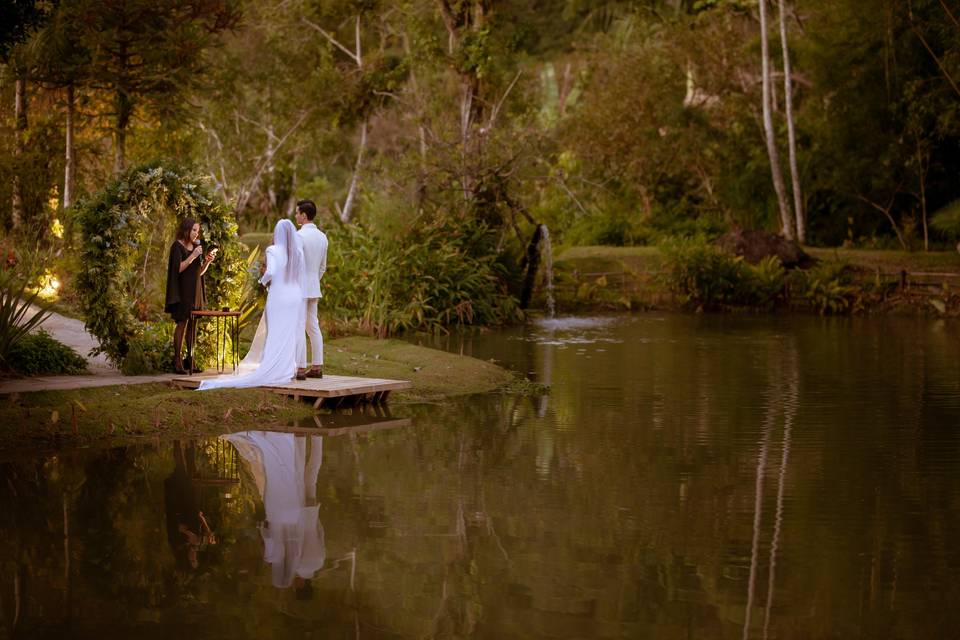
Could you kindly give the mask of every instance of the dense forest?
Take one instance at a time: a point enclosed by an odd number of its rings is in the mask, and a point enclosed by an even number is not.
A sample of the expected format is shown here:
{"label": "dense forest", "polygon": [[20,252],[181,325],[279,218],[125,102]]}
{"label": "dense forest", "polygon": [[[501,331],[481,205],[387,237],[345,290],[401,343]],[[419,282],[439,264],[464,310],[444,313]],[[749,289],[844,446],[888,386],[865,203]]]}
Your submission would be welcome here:
{"label": "dense forest", "polygon": [[[6,0],[2,21],[0,219],[5,229],[46,229],[52,216],[129,165],[163,156],[211,173],[245,230],[265,229],[302,197],[314,198],[343,221],[361,219],[390,234],[439,216],[479,220],[512,235],[527,236],[530,224],[543,222],[565,243],[645,244],[670,235],[709,234],[728,228],[767,228],[800,235],[808,244],[922,247],[951,240],[950,203],[959,198],[960,6],[952,0],[778,0],[765,5],[747,0],[69,0],[52,2]],[[938,210],[945,223],[929,228]]]}

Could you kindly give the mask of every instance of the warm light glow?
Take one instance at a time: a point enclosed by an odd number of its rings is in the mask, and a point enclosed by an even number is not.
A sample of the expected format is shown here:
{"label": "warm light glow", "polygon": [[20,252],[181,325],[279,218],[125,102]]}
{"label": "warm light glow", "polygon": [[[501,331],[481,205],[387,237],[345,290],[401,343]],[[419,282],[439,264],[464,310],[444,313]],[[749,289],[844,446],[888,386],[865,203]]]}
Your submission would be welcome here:
{"label": "warm light glow", "polygon": [[63,238],[64,231],[64,227],[58,218],[54,218],[51,227],[51,232],[53,236],[59,239]]}
{"label": "warm light glow", "polygon": [[61,284],[56,275],[47,270],[39,281],[38,296],[44,299],[51,299],[56,297]]}
{"label": "warm light glow", "polygon": [[51,211],[58,211],[60,203],[58,191],[58,187],[54,186],[50,191],[48,198],[48,206]]}

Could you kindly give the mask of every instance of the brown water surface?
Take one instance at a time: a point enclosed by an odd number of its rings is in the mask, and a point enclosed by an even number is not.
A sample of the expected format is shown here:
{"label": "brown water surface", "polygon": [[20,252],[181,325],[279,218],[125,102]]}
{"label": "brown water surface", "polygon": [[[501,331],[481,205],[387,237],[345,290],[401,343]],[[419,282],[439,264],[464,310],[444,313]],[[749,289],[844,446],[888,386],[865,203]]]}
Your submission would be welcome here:
{"label": "brown water surface", "polygon": [[0,637],[49,638],[824,638],[947,638],[960,628],[960,331],[955,323],[928,320],[710,317],[651,314],[551,321],[472,337],[454,336],[431,342],[452,350],[501,361],[553,389],[547,397],[492,395],[434,405],[321,416],[324,432],[291,429],[3,461],[0,471]]}

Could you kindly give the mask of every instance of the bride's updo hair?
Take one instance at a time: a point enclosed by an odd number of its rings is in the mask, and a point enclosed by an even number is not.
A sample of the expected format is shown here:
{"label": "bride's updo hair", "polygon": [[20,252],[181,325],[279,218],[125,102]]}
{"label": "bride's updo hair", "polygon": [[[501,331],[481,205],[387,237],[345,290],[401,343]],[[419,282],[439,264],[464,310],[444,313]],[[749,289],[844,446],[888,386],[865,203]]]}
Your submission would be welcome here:
{"label": "bride's updo hair", "polygon": [[285,274],[287,282],[300,282],[300,277],[304,268],[303,261],[303,253],[298,241],[296,230],[292,222],[286,219],[282,219],[275,225],[273,244],[285,252],[287,259]]}

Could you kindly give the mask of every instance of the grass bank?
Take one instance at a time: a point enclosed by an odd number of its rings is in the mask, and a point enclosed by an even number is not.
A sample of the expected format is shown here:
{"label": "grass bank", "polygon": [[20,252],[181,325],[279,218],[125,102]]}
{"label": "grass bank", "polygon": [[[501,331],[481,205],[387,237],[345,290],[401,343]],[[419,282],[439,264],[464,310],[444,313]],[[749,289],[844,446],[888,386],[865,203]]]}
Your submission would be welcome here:
{"label": "grass bank", "polygon": [[[46,391],[0,396],[0,450],[46,449],[94,444],[121,444],[149,438],[191,437],[272,424],[286,424],[310,418],[314,412],[311,405],[262,390],[227,389],[202,392],[180,390],[171,384],[152,384],[111,386],[67,391]],[[509,384],[515,379],[510,372],[491,363],[394,340],[377,340],[365,337],[353,337],[327,342],[325,352],[325,373],[411,380],[415,384],[412,390],[392,394],[391,406],[417,402],[434,402],[455,396],[493,391]]]}
{"label": "grass bank", "polygon": [[[913,252],[849,249],[806,248],[807,252],[826,265],[849,265],[853,282],[848,294],[857,300],[848,306],[851,312],[909,314],[954,315],[960,312],[960,256],[957,252]],[[586,246],[569,248],[559,252],[555,259],[555,292],[558,311],[570,313],[595,310],[656,309],[678,309],[684,306],[669,288],[665,274],[667,267],[663,253],[656,247],[623,247]],[[903,270],[909,273],[909,287],[899,287],[899,275]],[[544,306],[542,290],[534,300],[534,305]]]}

